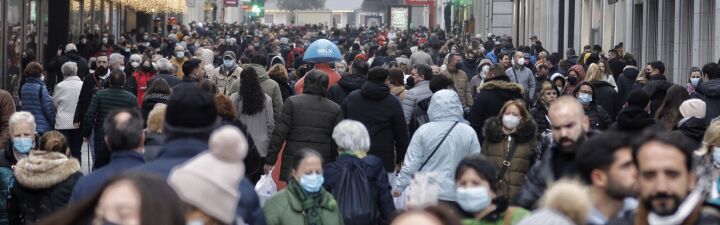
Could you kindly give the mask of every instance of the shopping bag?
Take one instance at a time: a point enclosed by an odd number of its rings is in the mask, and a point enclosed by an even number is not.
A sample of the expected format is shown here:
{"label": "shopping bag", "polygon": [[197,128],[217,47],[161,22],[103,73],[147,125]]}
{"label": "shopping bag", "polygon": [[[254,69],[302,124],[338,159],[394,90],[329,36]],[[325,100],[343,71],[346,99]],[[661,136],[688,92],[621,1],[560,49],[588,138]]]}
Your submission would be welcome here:
{"label": "shopping bag", "polygon": [[79,159],[81,162],[81,172],[85,175],[90,174],[88,173],[92,172],[93,164],[92,150],[90,148],[90,142],[85,142],[84,141],[81,147],[81,159]]}
{"label": "shopping bag", "polygon": [[[401,210],[406,209],[407,195],[408,191],[403,191],[400,197],[393,197],[393,201],[396,209]],[[395,190],[396,187],[397,173],[393,172],[389,173],[388,172],[388,176],[391,187],[391,190]]]}
{"label": "shopping bag", "polygon": [[275,167],[276,169],[271,170],[270,174],[272,175],[272,179],[275,181],[277,188],[278,191],[282,190],[286,187],[287,183],[282,181],[279,179],[280,175],[280,171],[281,169],[283,156],[285,149],[286,143],[283,143],[283,144],[279,153],[278,154],[277,159],[274,165],[274,169]]}
{"label": "shopping bag", "polygon": [[270,174],[272,174],[272,170],[271,173],[266,174],[261,176],[261,177],[255,186],[255,190],[259,198],[261,207],[264,206],[265,201],[268,199],[277,192],[277,186],[275,182]]}

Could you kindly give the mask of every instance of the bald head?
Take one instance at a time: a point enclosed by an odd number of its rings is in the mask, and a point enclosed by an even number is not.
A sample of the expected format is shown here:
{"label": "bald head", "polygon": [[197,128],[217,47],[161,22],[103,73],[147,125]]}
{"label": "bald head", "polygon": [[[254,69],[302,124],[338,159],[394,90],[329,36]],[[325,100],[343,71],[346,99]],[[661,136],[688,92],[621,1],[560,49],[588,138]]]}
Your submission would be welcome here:
{"label": "bald head", "polygon": [[575,97],[568,96],[563,96],[552,102],[548,110],[548,115],[551,125],[553,137],[556,143],[560,144],[561,150],[568,152],[573,152],[577,146],[581,143],[589,128],[589,120],[584,111],[582,106]]}
{"label": "bald head", "polygon": [[104,120],[105,140],[109,148],[113,151],[136,150],[140,150],[143,145],[144,138],[143,129],[143,119],[141,114],[137,110],[131,109],[117,109],[110,112]]}

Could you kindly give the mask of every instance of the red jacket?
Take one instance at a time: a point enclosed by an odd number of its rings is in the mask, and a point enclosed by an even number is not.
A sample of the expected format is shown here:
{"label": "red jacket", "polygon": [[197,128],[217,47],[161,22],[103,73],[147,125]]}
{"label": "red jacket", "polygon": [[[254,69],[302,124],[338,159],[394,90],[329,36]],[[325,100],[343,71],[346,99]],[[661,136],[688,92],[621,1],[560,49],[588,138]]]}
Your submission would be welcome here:
{"label": "red jacket", "polygon": [[149,87],[147,86],[148,82],[147,81],[151,79],[155,76],[155,72],[149,72],[137,71],[133,73],[133,77],[134,77],[137,83],[137,92],[138,106],[141,107],[142,105],[144,95],[146,91]]}

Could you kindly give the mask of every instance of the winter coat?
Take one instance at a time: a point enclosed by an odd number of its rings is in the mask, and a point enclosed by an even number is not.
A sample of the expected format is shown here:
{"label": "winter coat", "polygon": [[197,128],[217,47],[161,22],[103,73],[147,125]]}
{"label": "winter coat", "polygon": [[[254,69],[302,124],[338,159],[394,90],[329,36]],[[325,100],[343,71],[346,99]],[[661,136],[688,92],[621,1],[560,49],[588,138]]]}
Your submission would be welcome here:
{"label": "winter coat", "polygon": [[105,131],[103,127],[104,119],[112,110],[122,108],[137,108],[137,100],[135,96],[123,89],[115,87],[111,87],[100,91],[93,97],[89,107],[85,115],[84,124],[82,132],[83,137],[89,138],[94,127],[94,140],[97,142],[104,142]]}
{"label": "winter coat", "polygon": [[[273,112],[276,120],[282,110],[283,106],[283,101],[281,92],[280,87],[276,82],[269,77],[266,71],[263,66],[256,64],[250,64],[246,69],[254,69],[257,74],[260,85],[264,93],[272,98]],[[240,91],[240,79],[236,79],[230,86],[230,90],[226,90],[226,92],[232,94]]]}
{"label": "winter coat", "polygon": [[466,74],[466,73],[461,70],[455,73],[451,73],[447,70],[445,70],[439,73],[442,75],[453,80],[455,90],[458,94],[460,96],[460,100],[461,104],[465,107],[471,107],[473,103],[473,94],[474,90],[470,87],[469,79]]}
{"label": "winter coat", "polygon": [[[327,86],[327,89],[337,84],[341,78],[340,74],[336,71],[330,68],[328,64],[322,63],[320,64],[316,64],[314,68],[314,70],[318,70],[323,72],[328,76],[329,80],[329,82]],[[303,92],[305,85],[305,77],[298,79],[294,86],[295,92],[296,93],[305,93]]]}
{"label": "winter coat", "polygon": [[706,105],[706,112],[705,121],[708,126],[712,120],[720,115],[720,79],[711,79],[713,80],[704,81],[696,90],[696,96],[705,101]]}
{"label": "winter coat", "polygon": [[12,141],[9,141],[7,145],[0,154],[0,224],[8,224],[9,214],[8,216],[7,205],[8,201],[10,192],[9,191],[9,185],[13,177],[13,167],[16,165],[17,161],[13,153],[12,146]]}
{"label": "winter coat", "polygon": [[512,82],[517,83],[522,85],[524,92],[527,96],[527,100],[532,101],[535,97],[536,91],[535,76],[531,70],[521,65],[520,69],[514,67],[508,68],[505,72],[508,77]]}
{"label": "winter coat", "polygon": [[46,132],[54,129],[55,121],[55,108],[53,103],[53,99],[49,94],[44,82],[40,78],[34,77],[28,77],[25,84],[22,87],[20,93],[20,99],[22,103],[21,107],[23,111],[27,111],[33,114],[35,118],[36,131],[40,136]]}
{"label": "winter coat", "polygon": [[9,124],[9,119],[11,115],[15,113],[15,104],[12,95],[8,92],[4,90],[0,90],[0,149],[5,149],[5,144],[9,141],[10,137],[8,128]]}
{"label": "winter coat", "polygon": [[123,151],[115,151],[112,153],[110,162],[101,168],[93,171],[89,174],[79,179],[75,185],[69,200],[69,203],[78,202],[98,191],[108,180],[110,178],[114,176],[130,169],[144,164],[143,156],[142,154],[132,150],[125,150]]}
{"label": "winter coat", "polygon": [[364,85],[368,78],[364,75],[356,74],[352,74],[350,75],[342,76],[336,85],[331,87],[328,91],[328,98],[339,105],[343,105],[343,103],[348,95],[352,92],[359,89]]}
{"label": "winter coat", "polygon": [[211,82],[215,84],[218,89],[218,93],[221,93],[227,96],[231,95],[236,92],[230,92],[231,88],[227,88],[230,86],[237,80],[239,80],[241,73],[243,69],[237,65],[233,65],[232,67],[228,69],[224,66],[219,67],[214,69],[209,79]]}
{"label": "winter coat", "polygon": [[166,141],[167,137],[165,134],[152,132],[147,132],[145,136],[143,158],[145,162],[154,161],[163,147]]}
{"label": "winter coat", "polygon": [[150,111],[159,103],[161,103],[166,104],[168,100],[169,102],[170,95],[163,94],[159,93],[151,93],[153,94],[145,95],[143,98],[143,103],[141,109],[144,120],[147,121]]}
{"label": "winter coat", "polygon": [[178,58],[173,56],[170,60],[169,60],[171,64],[176,66],[179,68],[177,72],[177,77],[182,80],[183,76],[184,78],[184,73],[182,70],[182,68],[184,64],[187,60],[187,56],[182,59],[178,59]]}
{"label": "winter coat", "polygon": [[55,152],[36,151],[32,151],[28,157],[20,160],[16,165],[14,172],[15,178],[11,192],[12,197],[8,201],[8,211],[10,224],[34,224],[49,215],[66,207],[73,189],[77,181],[83,175],[80,171],[80,164],[77,159],[69,158],[63,154]]}
{"label": "winter coat", "polygon": [[[686,218],[680,225],[713,225],[718,224],[718,221],[720,221],[720,212],[716,206],[708,205],[702,203],[698,203],[689,214]],[[649,225],[648,221],[649,211],[641,203],[636,210],[632,211],[629,215],[619,218],[612,220],[607,225]]]}
{"label": "winter coat", "polygon": [[237,119],[247,126],[247,130],[252,138],[261,156],[264,157],[267,155],[267,150],[270,139],[269,139],[275,127],[275,121],[273,116],[272,101],[268,95],[264,95],[265,97],[264,106],[263,110],[252,115],[244,114],[243,111],[243,103],[238,92],[230,96],[231,101],[234,105],[238,116]]}
{"label": "winter coat", "polygon": [[[263,210],[268,225],[306,225],[305,213],[303,210],[302,202],[287,188],[278,192],[265,202],[265,205],[262,210]],[[320,207],[319,216],[321,219],[323,225],[343,225],[344,223],[342,214],[333,196],[328,192],[322,189],[321,188],[320,195]]]}
{"label": "winter coat", "polygon": [[590,127],[592,129],[604,130],[610,127],[612,120],[609,115],[607,111],[601,106],[592,102],[588,107],[584,108],[585,114],[589,117]]}
{"label": "winter coat", "polygon": [[421,50],[420,50],[410,55],[410,63],[408,67],[411,68],[416,64],[424,64],[430,66],[430,65],[434,65],[431,55]]}
{"label": "winter coat", "polygon": [[390,93],[391,93],[398,98],[399,102],[403,102],[407,93],[407,91],[404,86],[394,86],[390,84],[387,85],[390,87]]}
{"label": "winter coat", "polygon": [[342,111],[340,106],[324,97],[328,78],[323,75],[319,74],[310,78],[306,75],[307,83],[303,94],[290,97],[285,103],[279,116],[268,147],[268,153],[266,157],[266,162],[273,163],[277,160],[278,155],[285,141],[285,146],[284,155],[280,172],[280,179],[284,181],[288,178],[292,165],[292,157],[296,152],[305,148],[309,148],[318,151],[323,157],[323,162],[328,163],[334,161],[337,156],[337,147],[332,138],[332,133],[334,128],[343,118]]}
{"label": "winter coat", "polygon": [[500,171],[510,151],[510,145],[516,145],[516,150],[509,160],[510,164],[503,176],[501,181],[498,186],[498,190],[496,194],[511,200],[518,192],[527,173],[537,158],[538,153],[535,150],[537,142],[536,129],[536,123],[531,119],[521,122],[516,131],[510,135],[504,134],[502,120],[497,117],[491,117],[485,124],[484,131],[485,140],[482,146],[482,152],[490,161],[496,169],[496,171]]}
{"label": "winter coat", "polygon": [[294,90],[290,85],[288,82],[285,82],[278,79],[270,78],[274,81],[279,85],[281,93],[282,99],[284,101],[289,97],[295,95]]}
{"label": "winter coat", "polygon": [[657,75],[646,78],[648,79],[647,84],[636,83],[634,89],[641,89],[647,93],[650,97],[650,114],[655,115],[657,111],[660,107],[666,96],[668,90],[673,84],[667,81],[667,78],[663,75]]}
{"label": "winter coat", "polygon": [[611,72],[614,79],[617,80],[619,77],[623,72],[626,65],[620,58],[615,58],[608,61],[610,72]]}
{"label": "winter coat", "polygon": [[409,124],[414,109],[417,105],[417,103],[424,99],[431,97],[433,94],[429,88],[429,81],[424,80],[415,84],[415,86],[409,90],[408,90],[404,100],[403,99],[402,106],[406,122]]}
{"label": "winter coat", "polygon": [[620,98],[614,86],[608,82],[604,81],[592,81],[591,84],[594,90],[594,102],[603,107],[609,115],[612,121],[614,121],[616,117],[622,106],[620,103]]}
{"label": "winter coat", "polygon": [[83,80],[83,83],[74,116],[73,123],[81,123],[81,127],[84,126],[90,126],[93,124],[83,124],[84,118],[93,97],[99,91],[109,87],[109,71],[106,78],[104,79],[99,76],[106,76],[104,75],[98,75],[97,72],[89,77]]}
{"label": "winter coat", "polygon": [[367,129],[370,136],[371,145],[368,153],[376,156],[383,160],[385,170],[394,172],[396,164],[400,164],[405,156],[407,146],[409,141],[407,133],[407,126],[405,122],[400,102],[394,96],[390,94],[390,88],[384,84],[372,81],[367,81],[360,90],[353,91],[346,99],[345,103],[342,107],[344,118],[358,121],[364,124]]}
{"label": "winter coat", "polygon": [[[497,208],[495,211],[481,219],[474,218],[474,215],[467,215],[462,221],[462,225],[515,225],[530,215],[529,211],[525,209],[517,207],[507,207],[501,210],[503,211],[497,211],[501,208]],[[509,224],[505,224],[506,218],[509,218]],[[512,213],[509,216],[508,213]]]}
{"label": "winter coat", "polygon": [[171,88],[175,87],[175,86],[181,82],[181,80],[176,76],[168,74],[159,74],[148,80],[147,86],[150,87],[152,84],[152,82],[158,79],[163,79],[167,81]]}
{"label": "winter coat", "polygon": [[366,174],[369,185],[372,189],[380,215],[379,220],[369,224],[390,224],[391,221],[395,213],[395,207],[391,193],[391,187],[389,182],[387,170],[383,169],[383,161],[379,158],[372,155],[369,155],[361,159],[351,155],[346,155],[344,154],[339,156],[337,161],[328,164],[324,166],[323,175],[325,181],[323,185],[326,190],[331,193],[334,191],[334,187],[340,182],[343,168],[352,164],[353,163],[361,163],[363,171]]}
{"label": "winter coat", "polygon": [[[402,191],[410,185],[413,175],[419,172],[430,172],[432,177],[437,178],[438,190],[438,199],[448,201],[456,201],[454,175],[457,164],[468,154],[480,153],[480,144],[474,131],[463,118],[463,110],[456,92],[448,90],[437,91],[432,97],[428,113],[431,122],[420,127],[412,137],[397,180],[397,189]],[[436,153],[428,159],[429,155],[437,148]],[[427,164],[419,171],[422,164],[427,160]],[[447,133],[446,140],[440,142]],[[454,128],[450,129],[456,122],[457,124]]]}
{"label": "winter coat", "polygon": [[672,132],[679,132],[699,144],[702,143],[707,126],[705,123],[704,119],[693,117],[682,119],[679,123],[677,130]]}
{"label": "winter coat", "polygon": [[66,77],[66,79],[56,85],[53,100],[54,105],[57,110],[55,129],[59,130],[72,129],[76,129],[73,125],[73,121],[78,100],[83,82],[76,76]]}
{"label": "winter coat", "polygon": [[618,94],[620,98],[620,105],[624,105],[630,92],[632,91],[634,86],[636,82],[637,77],[639,74],[639,70],[634,66],[626,66],[618,77],[616,81],[618,90]]}
{"label": "winter coat", "polygon": [[482,135],[482,130],[487,119],[498,115],[503,105],[508,101],[518,99],[523,99],[523,87],[519,84],[510,82],[508,76],[501,75],[486,80],[484,84],[481,86],[480,91],[477,95],[474,103],[470,111],[468,119],[472,127],[478,135],[479,141],[484,141],[484,137]]}
{"label": "winter coat", "polygon": [[546,131],[552,129],[550,125],[550,123],[548,115],[548,108],[543,103],[537,102],[530,110],[530,114],[532,115],[533,119],[536,123],[537,127],[537,134],[541,134]]}
{"label": "winter coat", "polygon": [[615,131],[632,134],[639,133],[646,128],[655,125],[655,119],[643,108],[637,106],[629,105],[620,111],[616,119],[616,121],[610,128],[610,130]]}
{"label": "winter coat", "polygon": [[155,72],[136,71],[138,72],[133,73],[133,78],[135,79],[137,87],[137,91],[138,92],[134,93],[137,97],[137,101],[139,106],[142,106],[143,100],[145,93],[149,87],[149,85],[148,80],[153,78],[155,76]]}
{"label": "winter coat", "polygon": [[[89,65],[85,57],[80,56],[77,51],[70,51],[52,61],[47,65],[46,70],[52,73],[56,76],[50,80],[53,83],[58,83],[63,79],[63,75],[61,69],[64,64],[68,62],[75,62],[77,66],[77,76],[81,79],[85,79],[89,73]],[[57,80],[58,82],[53,82]]]}

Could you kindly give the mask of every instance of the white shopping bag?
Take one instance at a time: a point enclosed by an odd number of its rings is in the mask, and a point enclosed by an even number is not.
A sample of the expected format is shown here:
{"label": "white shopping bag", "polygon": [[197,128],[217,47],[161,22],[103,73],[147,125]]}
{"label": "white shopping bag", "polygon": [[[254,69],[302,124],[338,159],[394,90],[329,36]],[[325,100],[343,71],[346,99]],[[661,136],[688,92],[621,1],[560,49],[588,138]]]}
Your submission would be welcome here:
{"label": "white shopping bag", "polygon": [[[407,195],[407,191],[403,191],[400,197],[393,197],[393,201],[396,209],[398,210],[402,210],[406,209]],[[395,190],[396,187],[397,173],[393,172],[389,172],[391,173],[388,173],[389,182],[391,186],[391,190]]]}
{"label": "white shopping bag", "polygon": [[90,142],[83,142],[82,146],[81,147],[81,159],[77,159],[81,161],[81,170],[84,175],[86,175],[92,172],[93,163],[92,156],[92,151],[89,146]]}
{"label": "white shopping bag", "polygon": [[261,176],[261,177],[255,186],[255,190],[258,196],[260,201],[261,207],[264,206],[265,201],[268,199],[277,192],[277,186],[273,180],[271,175],[273,171],[271,171],[266,174]]}

